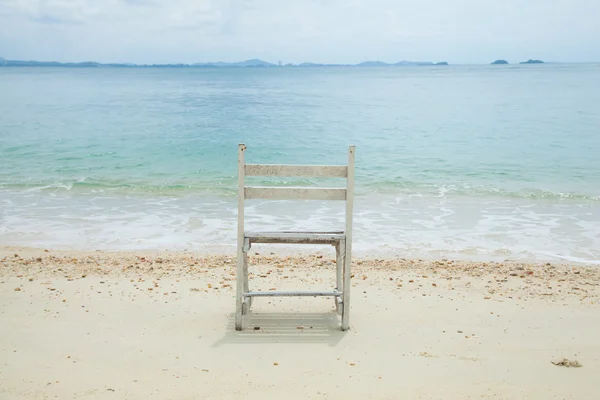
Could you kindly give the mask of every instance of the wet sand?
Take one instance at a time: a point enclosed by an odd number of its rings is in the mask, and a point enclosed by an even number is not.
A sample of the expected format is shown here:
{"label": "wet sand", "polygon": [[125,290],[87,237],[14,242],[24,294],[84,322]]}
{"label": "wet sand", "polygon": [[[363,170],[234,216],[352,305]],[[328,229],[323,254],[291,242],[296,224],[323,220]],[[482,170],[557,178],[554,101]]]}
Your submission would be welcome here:
{"label": "wet sand", "polygon": [[[600,396],[597,380],[600,370],[600,267],[541,263],[438,261],[363,258],[354,260],[350,331],[341,333],[331,298],[259,298],[254,301],[252,314],[246,317],[242,333],[233,329],[235,278],[235,256],[171,252],[88,252],[0,247],[0,399],[91,398],[130,399],[165,398],[174,399],[311,398],[388,399],[408,398],[437,399],[594,399]],[[331,289],[334,279],[333,251],[300,256],[279,256],[266,253],[251,256],[251,287],[263,290],[295,288]],[[580,367],[554,365],[565,359],[579,362]]]}

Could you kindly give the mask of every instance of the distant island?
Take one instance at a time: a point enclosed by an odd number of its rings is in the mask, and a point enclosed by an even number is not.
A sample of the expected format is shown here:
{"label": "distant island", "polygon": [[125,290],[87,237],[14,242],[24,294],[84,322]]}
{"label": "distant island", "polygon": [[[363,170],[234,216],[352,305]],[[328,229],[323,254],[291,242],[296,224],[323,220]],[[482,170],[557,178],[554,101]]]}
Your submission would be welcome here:
{"label": "distant island", "polygon": [[298,64],[276,64],[258,59],[253,59],[237,62],[210,62],[187,64],[182,63],[176,64],[144,64],[122,63],[101,63],[92,61],[80,62],[67,62],[65,63],[53,61],[38,61],[8,60],[0,57],[0,67],[60,67],[83,68],[158,68],[253,68],[308,67],[384,67],[407,66],[423,66],[448,65],[447,61],[438,63],[428,62],[402,61],[394,63],[388,63],[380,61],[366,61],[356,64],[325,64],[305,62]]}
{"label": "distant island", "polygon": [[520,64],[542,64],[545,62],[540,60],[529,59],[528,61],[520,62]]}
{"label": "distant island", "polygon": [[491,65],[502,65],[509,64],[508,61],[501,59],[499,60],[497,60],[491,63]]}
{"label": "distant island", "polygon": [[188,65],[194,67],[275,67],[279,65],[271,63],[258,59],[251,59],[244,61],[227,63],[229,62],[219,62],[197,63]]}

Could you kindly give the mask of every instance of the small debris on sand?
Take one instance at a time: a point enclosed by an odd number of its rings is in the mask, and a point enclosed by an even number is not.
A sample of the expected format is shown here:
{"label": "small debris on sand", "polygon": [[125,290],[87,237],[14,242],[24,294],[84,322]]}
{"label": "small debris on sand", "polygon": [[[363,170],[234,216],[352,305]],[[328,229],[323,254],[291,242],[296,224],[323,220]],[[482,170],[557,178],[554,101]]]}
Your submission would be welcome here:
{"label": "small debris on sand", "polygon": [[571,361],[566,358],[563,358],[563,359],[557,362],[552,361],[552,364],[557,366],[568,367],[572,367],[577,368],[582,367],[582,364],[581,364],[576,360]]}

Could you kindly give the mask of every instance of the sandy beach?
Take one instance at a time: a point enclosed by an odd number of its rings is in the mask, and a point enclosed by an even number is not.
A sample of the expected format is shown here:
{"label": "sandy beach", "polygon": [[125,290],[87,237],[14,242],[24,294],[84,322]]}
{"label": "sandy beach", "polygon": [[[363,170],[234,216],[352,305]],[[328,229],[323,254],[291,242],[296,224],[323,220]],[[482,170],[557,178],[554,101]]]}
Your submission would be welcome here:
{"label": "sandy beach", "polygon": [[[212,256],[181,252],[88,252],[6,247],[0,249],[0,399],[92,398],[107,399],[227,399],[258,398],[315,399],[597,399],[600,395],[600,268],[591,266],[542,263],[481,263],[446,260],[354,259],[350,330],[342,333],[331,298],[257,298],[241,332],[234,331],[235,256]],[[330,289],[334,278],[332,252],[289,257],[266,253],[251,256],[251,286],[263,290],[292,288]],[[579,367],[554,365],[565,358],[578,363]]]}

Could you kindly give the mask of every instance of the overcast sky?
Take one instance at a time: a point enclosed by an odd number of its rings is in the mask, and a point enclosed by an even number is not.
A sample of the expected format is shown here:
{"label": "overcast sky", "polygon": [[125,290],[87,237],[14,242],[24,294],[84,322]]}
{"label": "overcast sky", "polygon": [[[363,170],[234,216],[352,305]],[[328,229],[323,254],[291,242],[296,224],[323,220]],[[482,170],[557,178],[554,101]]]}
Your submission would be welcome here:
{"label": "overcast sky", "polygon": [[366,60],[399,61],[447,61],[453,63],[488,63],[500,57],[514,62],[535,58],[551,61],[600,61],[600,0],[0,0],[0,57],[11,59],[153,63],[188,63],[210,61],[236,61],[251,58],[297,63],[304,61],[342,63],[352,63]]}

